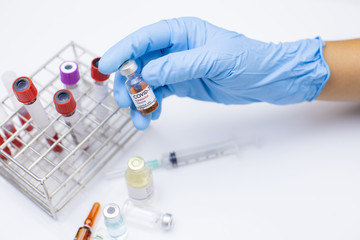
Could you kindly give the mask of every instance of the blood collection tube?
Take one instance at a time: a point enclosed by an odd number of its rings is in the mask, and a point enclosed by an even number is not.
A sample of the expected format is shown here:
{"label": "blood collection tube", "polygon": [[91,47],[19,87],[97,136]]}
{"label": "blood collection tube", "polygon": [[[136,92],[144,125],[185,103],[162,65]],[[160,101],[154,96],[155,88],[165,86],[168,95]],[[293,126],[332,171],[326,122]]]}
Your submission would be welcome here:
{"label": "blood collection tube", "polygon": [[[65,120],[66,124],[70,127],[74,126],[73,131],[73,137],[76,144],[78,144],[82,142],[86,136],[85,131],[84,124],[83,126],[82,122],[78,122],[81,117],[80,112],[76,111],[77,105],[75,100],[72,94],[72,92],[66,89],[64,89],[57,91],[54,95],[53,102],[54,100],[55,107],[58,113],[62,114]],[[86,143],[83,148],[86,149],[90,146]]]}
{"label": "blood collection tube", "polygon": [[159,105],[154,93],[151,88],[143,79],[140,73],[137,72],[138,66],[134,60],[128,60],[121,65],[120,70],[121,75],[126,76],[127,80],[126,80],[125,84],[129,92],[131,98],[135,106],[140,113],[144,115],[151,113],[157,109]]}
{"label": "blood collection tube", "polygon": [[[8,146],[5,146],[3,149],[3,151],[7,153],[7,154],[11,156],[11,152]],[[0,145],[1,147],[4,143],[5,142],[2,136],[1,135],[0,133]],[[6,156],[0,153],[0,158],[4,160],[7,160]]]}
{"label": "blood collection tube", "polygon": [[96,219],[98,213],[100,209],[100,204],[96,202],[93,206],[89,214],[84,223],[84,226],[79,228],[74,240],[90,240],[91,234],[92,233],[91,231]]}
{"label": "blood collection tube", "polygon": [[93,59],[91,65],[91,76],[94,80],[94,98],[95,98],[97,102],[101,102],[101,104],[95,109],[96,113],[97,116],[102,120],[106,118],[109,112],[109,110],[105,107],[102,105],[109,106],[108,89],[108,82],[107,80],[109,79],[110,75],[103,74],[99,71],[98,66],[98,62],[99,64],[100,57],[96,57],[98,58]]}
{"label": "blood collection tube", "polygon": [[[19,77],[14,81],[13,86],[13,90],[18,100],[23,103],[28,111],[32,117],[34,124],[38,126],[42,130],[46,128],[50,123],[50,121],[40,101],[37,97],[38,91],[33,83],[30,78],[26,77]],[[46,134],[50,137],[45,139],[51,147],[54,143],[54,141],[58,140],[58,135],[55,130],[53,126],[49,126],[46,131]],[[62,152],[63,148],[59,145],[55,145],[52,150],[55,152]]]}
{"label": "blood collection tube", "polygon": [[151,207],[147,207],[135,205],[131,200],[127,200],[124,204],[123,208],[123,212],[126,222],[136,224],[136,225],[151,228],[155,228],[165,230],[170,230],[173,225],[173,218],[172,214],[168,213],[164,213],[158,210]]}
{"label": "blood collection tube", "polygon": [[[18,112],[20,116],[19,115],[19,119],[22,125],[24,125],[27,121],[31,119],[31,117],[29,113],[24,106],[19,103],[16,99],[13,92],[12,87],[12,85],[14,81],[17,77],[15,73],[11,71],[6,71],[2,76],[2,78],[3,84],[9,95],[9,97],[12,102],[14,109],[19,109]],[[29,132],[33,130],[33,126],[32,125],[28,125],[26,129]]]}
{"label": "blood collection tube", "polygon": [[[61,64],[59,68],[60,70],[60,79],[63,84],[64,84],[65,88],[71,91],[76,102],[78,102],[80,97],[80,91],[77,83],[79,82],[80,76],[79,72],[78,65],[76,62],[72,61],[66,61]],[[77,108],[79,109],[80,105],[78,104]]]}
{"label": "blood collection tube", "polygon": [[[8,115],[3,107],[3,106],[0,105],[0,124],[4,123],[3,125],[4,129],[4,133],[7,139],[11,137],[11,135],[16,133],[17,130],[16,130],[15,126],[11,120],[7,120],[7,117]],[[16,148],[21,148],[23,145],[21,141],[18,139],[22,139],[21,138],[19,135],[12,140],[12,145],[18,147]]]}

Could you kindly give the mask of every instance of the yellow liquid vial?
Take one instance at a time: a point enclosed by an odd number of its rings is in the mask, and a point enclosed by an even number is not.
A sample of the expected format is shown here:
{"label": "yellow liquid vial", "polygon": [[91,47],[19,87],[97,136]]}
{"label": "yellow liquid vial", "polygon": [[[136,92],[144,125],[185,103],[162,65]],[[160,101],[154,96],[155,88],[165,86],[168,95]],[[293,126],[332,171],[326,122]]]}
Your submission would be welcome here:
{"label": "yellow liquid vial", "polygon": [[154,191],[152,175],[151,169],[145,164],[144,160],[140,157],[131,157],[128,162],[128,167],[125,174],[126,179],[129,198],[136,203],[146,203],[152,199]]}

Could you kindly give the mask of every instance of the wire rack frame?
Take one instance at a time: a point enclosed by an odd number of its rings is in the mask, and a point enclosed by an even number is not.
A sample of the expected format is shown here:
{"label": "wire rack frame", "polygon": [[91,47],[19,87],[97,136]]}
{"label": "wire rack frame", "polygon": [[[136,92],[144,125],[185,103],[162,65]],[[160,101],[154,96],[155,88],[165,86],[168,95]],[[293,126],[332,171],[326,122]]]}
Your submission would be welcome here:
{"label": "wire rack frame", "polygon": [[[0,147],[0,154],[6,157],[6,161],[0,158],[0,174],[47,213],[56,220],[57,214],[101,169],[117,152],[135,136],[138,131],[132,125],[128,109],[120,109],[110,96],[113,88],[113,79],[108,80],[108,95],[99,101],[94,95],[93,84],[90,71],[91,60],[97,56],[74,42],[67,45],[30,76],[38,90],[38,97],[45,109],[50,120],[50,124],[44,129],[40,129],[30,120],[25,119],[14,106],[11,98],[15,98],[14,94],[6,97],[0,102],[9,115],[6,121],[0,127],[7,137],[5,141]],[[81,94],[77,102],[77,110],[81,115],[80,119],[70,127],[56,110],[52,101],[54,92],[65,87],[60,82],[59,67],[62,61],[72,60],[78,63],[81,77],[79,84]],[[78,124],[84,124],[87,137],[77,144],[74,140],[74,128]],[[60,136],[58,140],[52,139],[55,143],[50,147],[45,139],[53,137],[46,135],[46,131],[52,125]],[[61,146],[64,150],[60,153],[53,152],[53,148],[57,145]],[[16,131],[11,131],[6,126],[10,124],[15,127]],[[7,154],[6,148],[10,149],[12,155]],[[29,126],[33,126],[33,130],[29,131]],[[88,149],[84,149],[88,145]]]}

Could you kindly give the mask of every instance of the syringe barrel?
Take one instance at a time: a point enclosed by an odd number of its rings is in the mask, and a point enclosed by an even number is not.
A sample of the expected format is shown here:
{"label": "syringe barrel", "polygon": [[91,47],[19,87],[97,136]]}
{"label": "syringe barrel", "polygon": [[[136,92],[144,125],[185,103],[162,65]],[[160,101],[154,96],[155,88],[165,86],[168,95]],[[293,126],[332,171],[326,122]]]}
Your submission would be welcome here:
{"label": "syringe barrel", "polygon": [[211,159],[223,156],[234,154],[238,151],[238,146],[236,141],[231,140],[229,141],[219,142],[192,148],[165,153],[161,156],[161,165],[165,167],[175,167],[189,164],[197,162]]}

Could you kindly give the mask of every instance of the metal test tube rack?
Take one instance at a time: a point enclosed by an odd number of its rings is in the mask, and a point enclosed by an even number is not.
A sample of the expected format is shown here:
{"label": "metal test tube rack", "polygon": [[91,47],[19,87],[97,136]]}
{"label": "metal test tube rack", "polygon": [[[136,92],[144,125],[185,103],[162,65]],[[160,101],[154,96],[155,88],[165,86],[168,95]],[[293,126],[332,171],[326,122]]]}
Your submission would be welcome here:
{"label": "metal test tube rack", "polygon": [[[51,122],[45,130],[41,130],[35,126],[33,130],[29,132],[25,130],[32,122],[31,120],[22,126],[18,118],[23,118],[13,106],[9,96],[2,99],[0,103],[5,107],[10,114],[8,120],[12,120],[18,131],[3,143],[0,147],[0,153],[7,157],[6,161],[0,160],[0,174],[47,213],[56,219],[58,213],[101,169],[125,144],[129,142],[138,131],[133,126],[128,109],[120,109],[113,100],[107,105],[103,104],[104,99],[98,101],[93,95],[93,82],[90,72],[91,60],[97,56],[79,45],[71,42],[50,59],[33,74],[29,76],[36,86],[39,92],[38,96],[43,104]],[[78,62],[81,78],[79,82],[81,95],[77,103],[82,105],[80,112],[83,116],[71,128],[67,125],[61,115],[56,112],[53,102],[53,94],[58,90],[64,88],[60,80],[59,71],[60,64],[68,59]],[[77,145],[73,142],[72,129],[81,122],[85,126],[87,137]],[[50,148],[46,141],[46,130],[51,124],[59,134],[59,138]],[[100,119],[95,115],[95,110],[100,104],[109,110],[107,116]],[[24,144],[20,149],[10,144],[15,137]],[[56,153],[51,150],[58,143],[64,150],[60,153]],[[109,95],[111,95],[113,83],[112,78],[109,82]],[[88,142],[91,147],[86,152],[82,146]],[[3,149],[7,146],[11,148],[11,157]],[[4,123],[0,128],[5,132]]]}

